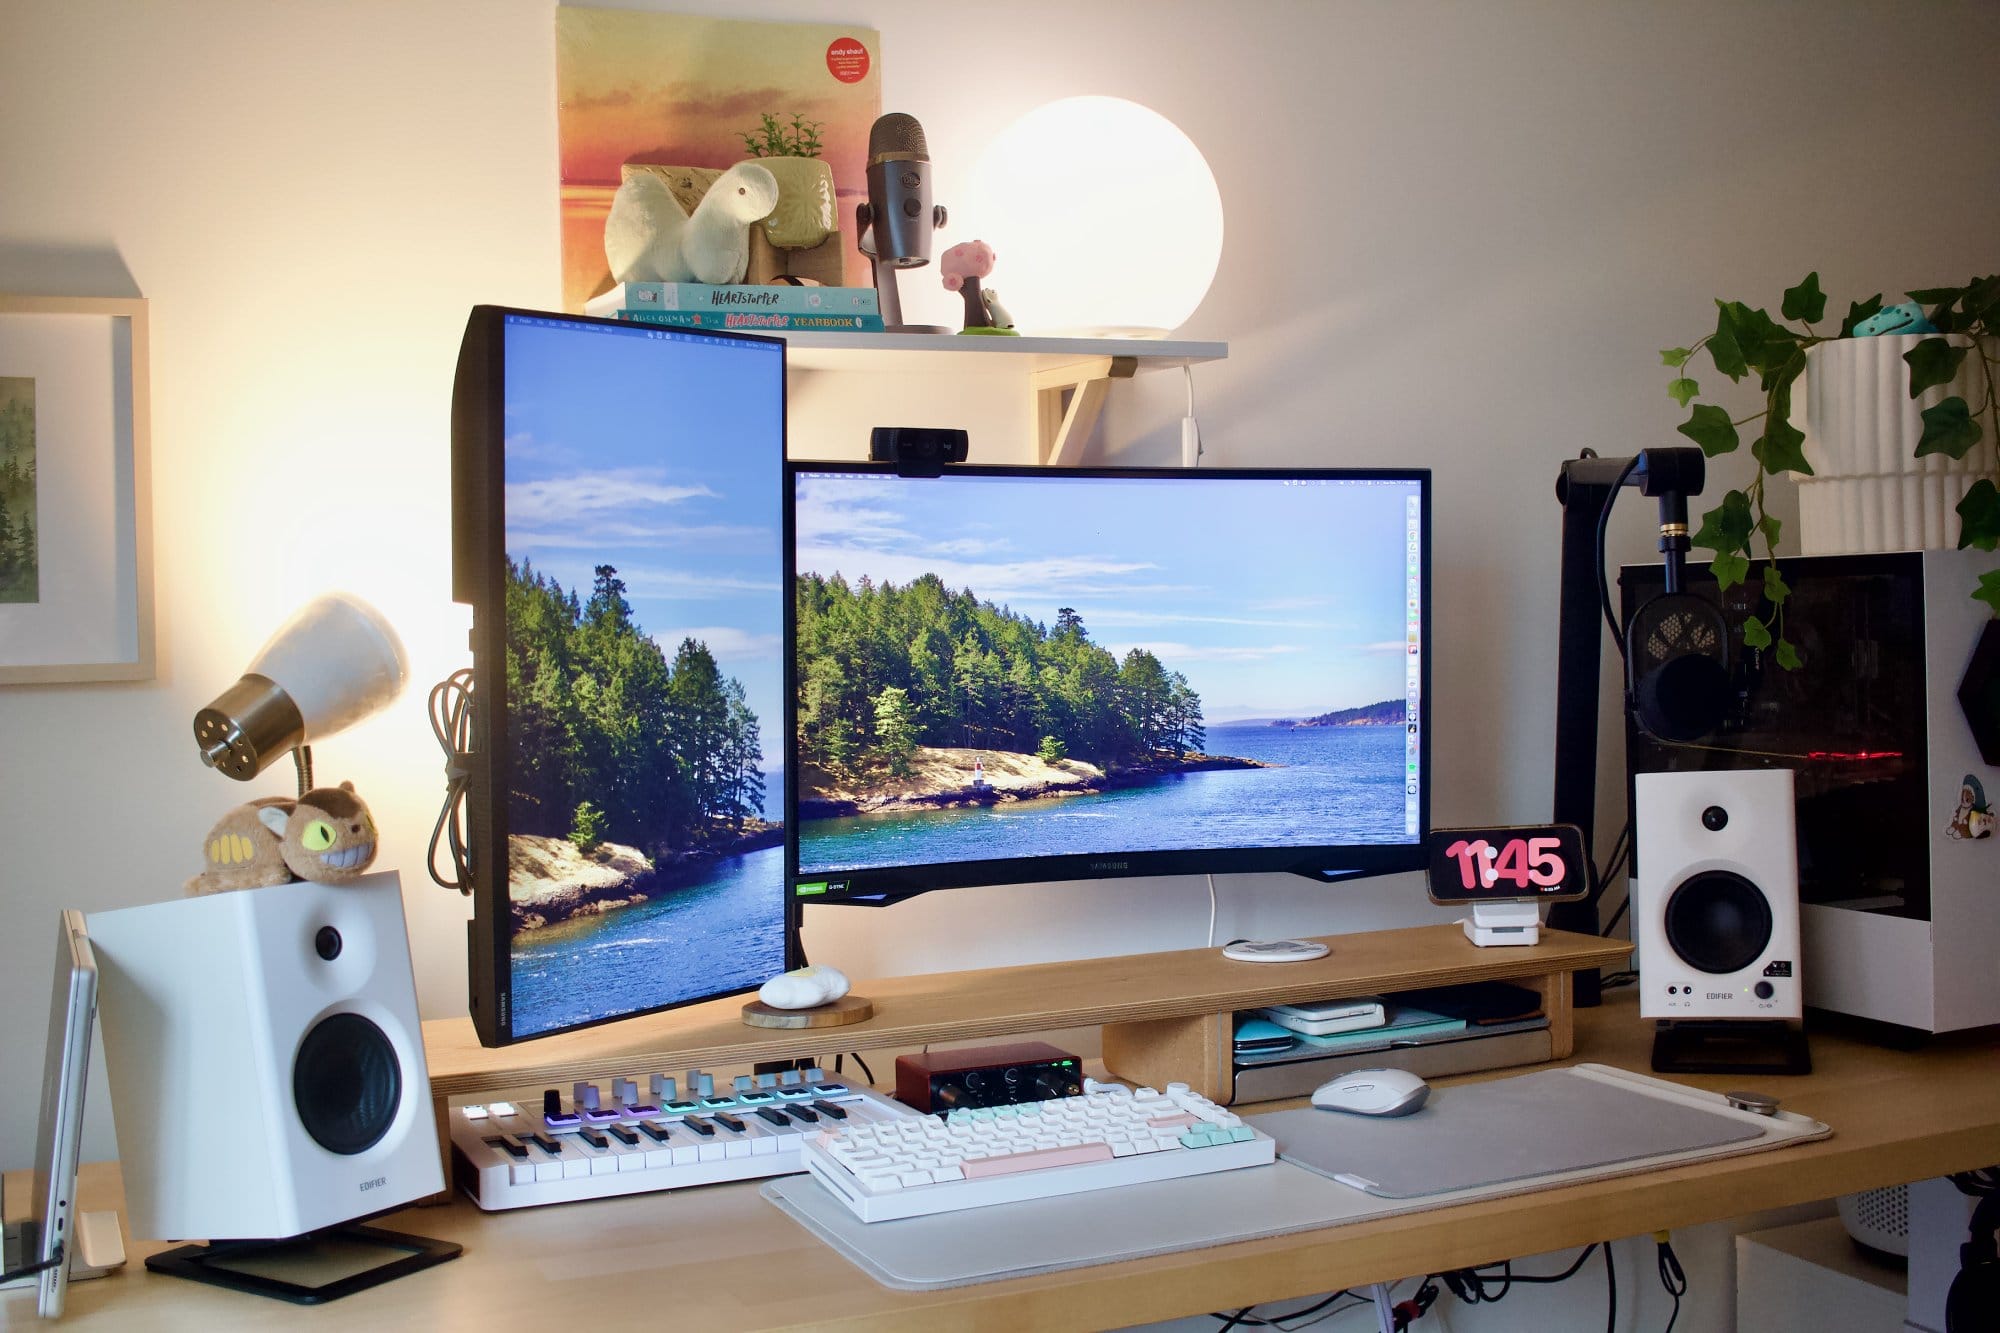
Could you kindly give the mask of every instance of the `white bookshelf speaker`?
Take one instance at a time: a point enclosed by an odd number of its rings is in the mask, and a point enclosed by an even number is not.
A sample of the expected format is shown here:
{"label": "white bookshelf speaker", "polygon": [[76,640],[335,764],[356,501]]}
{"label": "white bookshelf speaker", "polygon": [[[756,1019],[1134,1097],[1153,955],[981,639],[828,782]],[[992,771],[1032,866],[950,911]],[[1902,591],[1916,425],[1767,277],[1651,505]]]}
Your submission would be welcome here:
{"label": "white bookshelf speaker", "polygon": [[100,1017],[131,1235],[144,1238],[269,1239],[298,1236],[437,1194],[443,1186],[398,876],[379,872],[339,887],[301,882],[96,913],[87,920],[100,971]]}
{"label": "white bookshelf speaker", "polygon": [[1789,769],[1643,773],[1634,778],[1636,876],[1631,883],[1631,913],[1639,960],[1642,1017],[1662,1019],[1800,1019],[1802,1007],[1794,774]]}

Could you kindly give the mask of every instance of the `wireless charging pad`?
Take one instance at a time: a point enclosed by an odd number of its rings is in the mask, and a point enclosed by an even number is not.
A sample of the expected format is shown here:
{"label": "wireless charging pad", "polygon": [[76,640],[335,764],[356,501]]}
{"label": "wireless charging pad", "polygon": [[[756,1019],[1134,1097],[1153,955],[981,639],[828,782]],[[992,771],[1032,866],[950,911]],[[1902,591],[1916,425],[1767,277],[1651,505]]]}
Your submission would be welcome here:
{"label": "wireless charging pad", "polygon": [[1326,956],[1330,951],[1327,945],[1311,941],[1295,940],[1261,941],[1238,940],[1225,945],[1222,951],[1225,957],[1239,961],[1266,963],[1282,963],[1306,961]]}

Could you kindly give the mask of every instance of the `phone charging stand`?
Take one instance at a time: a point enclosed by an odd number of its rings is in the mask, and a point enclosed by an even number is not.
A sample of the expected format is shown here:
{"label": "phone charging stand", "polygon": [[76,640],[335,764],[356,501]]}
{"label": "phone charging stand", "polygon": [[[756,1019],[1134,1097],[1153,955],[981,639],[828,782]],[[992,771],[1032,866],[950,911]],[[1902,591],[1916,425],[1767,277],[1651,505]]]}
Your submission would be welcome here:
{"label": "phone charging stand", "polygon": [[1474,944],[1482,947],[1538,944],[1541,925],[1540,904],[1533,900],[1506,900],[1502,901],[1483,901],[1473,904],[1473,916],[1461,920],[1465,934]]}

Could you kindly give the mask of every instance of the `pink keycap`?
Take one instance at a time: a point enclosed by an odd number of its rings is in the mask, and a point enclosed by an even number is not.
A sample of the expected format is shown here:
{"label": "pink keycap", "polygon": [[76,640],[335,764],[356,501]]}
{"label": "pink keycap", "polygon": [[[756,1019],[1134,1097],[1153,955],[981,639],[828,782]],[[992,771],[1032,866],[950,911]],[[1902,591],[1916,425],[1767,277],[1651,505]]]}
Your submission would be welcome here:
{"label": "pink keycap", "polygon": [[967,1159],[961,1164],[966,1179],[976,1179],[1077,1164],[1112,1160],[1113,1153],[1108,1143],[1097,1142],[1068,1147],[1048,1148],[1001,1156]]}

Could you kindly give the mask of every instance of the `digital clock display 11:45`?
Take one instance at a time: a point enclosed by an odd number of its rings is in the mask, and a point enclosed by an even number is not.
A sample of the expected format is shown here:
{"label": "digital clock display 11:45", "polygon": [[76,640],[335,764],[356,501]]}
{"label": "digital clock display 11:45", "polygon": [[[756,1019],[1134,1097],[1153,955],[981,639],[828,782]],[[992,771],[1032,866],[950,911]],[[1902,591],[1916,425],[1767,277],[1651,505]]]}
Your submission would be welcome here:
{"label": "digital clock display 11:45", "polygon": [[1570,824],[1476,829],[1434,830],[1427,843],[1429,897],[1439,903],[1516,899],[1561,900],[1585,897],[1590,890],[1592,875],[1580,830]]}

